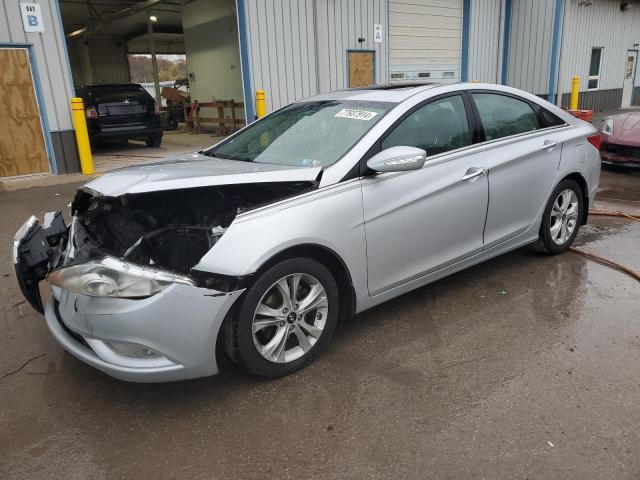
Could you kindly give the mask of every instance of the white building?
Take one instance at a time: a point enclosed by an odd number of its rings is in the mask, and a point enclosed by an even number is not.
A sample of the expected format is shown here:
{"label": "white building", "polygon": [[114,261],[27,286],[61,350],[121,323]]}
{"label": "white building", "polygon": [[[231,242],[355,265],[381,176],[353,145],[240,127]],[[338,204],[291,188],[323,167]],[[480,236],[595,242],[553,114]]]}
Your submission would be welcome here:
{"label": "white building", "polygon": [[39,7],[35,29],[24,22],[22,11],[33,5],[15,0],[0,0],[0,61],[11,68],[0,69],[0,91],[9,101],[0,103],[0,113],[9,126],[0,135],[0,177],[42,172],[63,173],[79,170],[68,102],[78,84],[130,81],[127,54],[149,53],[147,22],[150,15],[157,17],[153,35],[157,53],[185,54],[193,100],[232,99],[245,102],[245,117],[253,121],[255,90],[266,90],[268,111],[318,93],[372,83],[417,81],[446,82],[473,80],[510,84],[566,106],[573,74],[581,76],[581,108],[600,110],[640,104],[640,75],[635,74],[640,40],[640,1],[607,0],[142,0],[34,0]]}

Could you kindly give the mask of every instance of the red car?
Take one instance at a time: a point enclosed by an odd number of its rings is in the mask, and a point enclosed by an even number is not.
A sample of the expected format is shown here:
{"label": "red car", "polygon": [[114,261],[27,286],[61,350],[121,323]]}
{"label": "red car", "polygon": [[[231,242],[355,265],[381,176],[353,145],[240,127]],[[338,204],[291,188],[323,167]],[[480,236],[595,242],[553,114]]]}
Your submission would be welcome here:
{"label": "red car", "polygon": [[640,167],[640,111],[625,113],[612,116],[605,119],[599,131],[602,141],[600,149],[602,162],[606,164],[630,167]]}

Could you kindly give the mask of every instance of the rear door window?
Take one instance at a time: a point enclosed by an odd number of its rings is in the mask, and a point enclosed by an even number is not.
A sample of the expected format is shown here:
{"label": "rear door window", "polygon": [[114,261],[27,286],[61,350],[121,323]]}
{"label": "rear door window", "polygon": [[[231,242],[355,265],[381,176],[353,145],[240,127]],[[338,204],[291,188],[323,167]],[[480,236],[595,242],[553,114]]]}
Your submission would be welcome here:
{"label": "rear door window", "polygon": [[429,156],[464,147],[471,144],[471,135],[463,99],[459,94],[431,102],[413,112],[392,130],[382,142],[382,150],[395,146],[409,146],[424,149]]}
{"label": "rear door window", "polygon": [[536,130],[539,128],[537,117],[535,112],[528,102],[504,95],[488,93],[473,93],[472,95],[477,107],[484,130],[486,140],[488,141]]}

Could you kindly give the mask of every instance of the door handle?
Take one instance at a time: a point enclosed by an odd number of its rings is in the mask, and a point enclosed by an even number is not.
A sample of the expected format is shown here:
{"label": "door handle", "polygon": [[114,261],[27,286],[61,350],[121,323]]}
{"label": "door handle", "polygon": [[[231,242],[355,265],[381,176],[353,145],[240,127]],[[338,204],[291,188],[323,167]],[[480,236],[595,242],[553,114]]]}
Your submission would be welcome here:
{"label": "door handle", "polygon": [[558,142],[554,140],[545,140],[542,147],[542,150],[545,150],[551,152],[558,144]]}
{"label": "door handle", "polygon": [[476,167],[472,167],[467,170],[465,174],[462,178],[463,181],[471,180],[472,179],[480,176],[487,172],[485,168]]}

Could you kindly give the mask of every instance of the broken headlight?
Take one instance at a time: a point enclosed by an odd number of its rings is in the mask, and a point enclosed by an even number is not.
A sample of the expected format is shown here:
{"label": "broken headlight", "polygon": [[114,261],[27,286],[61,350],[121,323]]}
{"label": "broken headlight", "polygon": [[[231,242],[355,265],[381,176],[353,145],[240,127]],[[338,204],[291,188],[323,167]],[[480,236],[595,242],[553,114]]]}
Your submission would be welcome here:
{"label": "broken headlight", "polygon": [[614,121],[612,118],[608,118],[604,120],[602,124],[601,133],[610,136],[614,134]]}
{"label": "broken headlight", "polygon": [[48,283],[79,294],[96,297],[116,297],[135,298],[148,297],[163,290],[173,283],[196,285],[190,278],[162,270],[137,265],[122,261],[112,257],[105,257],[99,260],[68,266],[51,272],[47,278]]}

